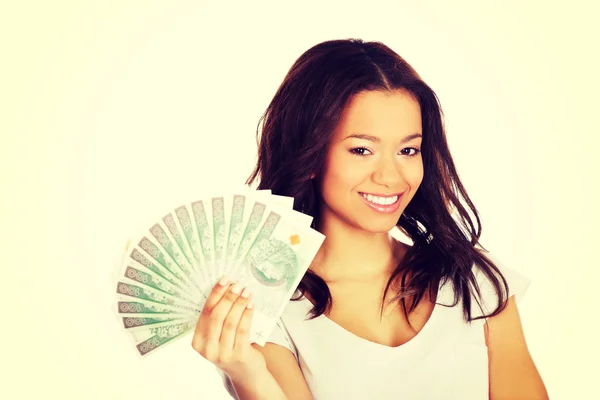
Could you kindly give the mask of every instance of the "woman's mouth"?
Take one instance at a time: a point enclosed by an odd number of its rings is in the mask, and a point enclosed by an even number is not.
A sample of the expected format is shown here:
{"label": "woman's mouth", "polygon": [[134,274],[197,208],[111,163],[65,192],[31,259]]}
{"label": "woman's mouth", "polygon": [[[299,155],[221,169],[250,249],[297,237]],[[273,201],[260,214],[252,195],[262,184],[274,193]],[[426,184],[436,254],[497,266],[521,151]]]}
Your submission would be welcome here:
{"label": "woman's mouth", "polygon": [[359,193],[364,202],[376,211],[383,213],[391,213],[396,211],[399,207],[401,198],[403,193],[397,194],[386,195],[378,194],[372,194],[360,192]]}

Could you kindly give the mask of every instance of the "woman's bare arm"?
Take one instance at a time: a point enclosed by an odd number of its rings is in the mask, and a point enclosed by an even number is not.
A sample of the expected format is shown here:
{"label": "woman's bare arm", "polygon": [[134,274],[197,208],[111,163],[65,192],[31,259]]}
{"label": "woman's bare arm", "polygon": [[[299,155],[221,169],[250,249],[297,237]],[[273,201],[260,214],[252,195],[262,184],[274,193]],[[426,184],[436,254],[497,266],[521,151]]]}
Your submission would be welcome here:
{"label": "woman's bare arm", "polygon": [[313,400],[312,396],[296,359],[292,352],[281,346],[271,343],[267,343],[262,347],[252,343],[252,346],[264,355],[267,366],[267,371],[261,371],[255,379],[237,383],[232,381],[233,385],[240,400],[246,400],[263,399],[267,400],[276,399],[299,400]]}
{"label": "woman's bare arm", "polygon": [[520,318],[514,296],[510,296],[507,306],[501,313],[494,317],[488,318],[486,325],[486,343],[488,347],[490,385],[489,396],[490,400],[548,400],[548,394],[541,377],[530,354],[526,343]]}
{"label": "woman's bare arm", "polygon": [[289,400],[277,382],[268,369],[263,369],[265,370],[257,371],[251,376],[247,376],[242,380],[231,380],[232,384],[237,395],[240,400]]}

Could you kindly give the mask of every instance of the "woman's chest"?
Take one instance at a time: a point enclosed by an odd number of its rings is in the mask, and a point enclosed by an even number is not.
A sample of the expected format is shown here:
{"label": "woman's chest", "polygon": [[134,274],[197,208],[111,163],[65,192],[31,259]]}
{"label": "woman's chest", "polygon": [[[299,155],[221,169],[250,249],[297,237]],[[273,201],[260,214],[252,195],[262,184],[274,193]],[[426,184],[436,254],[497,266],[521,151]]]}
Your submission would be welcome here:
{"label": "woman's chest", "polygon": [[[345,328],[340,325],[343,321],[323,317],[290,324],[290,333],[297,347],[300,367],[315,399],[339,399],[392,398],[401,397],[413,399],[482,400],[487,398],[487,350],[483,344],[482,327],[480,323],[466,324],[461,320],[461,310],[457,308],[436,308],[434,315],[422,331],[406,343],[396,347],[390,347],[362,339],[372,331],[361,330],[364,325],[352,323],[352,315],[346,314],[349,322]],[[338,307],[340,313],[344,310]]]}
{"label": "woman's chest", "polygon": [[486,400],[488,392],[487,359],[484,350],[472,347],[464,348],[451,346],[438,347],[433,351],[420,357],[411,354],[375,355],[371,352],[360,357],[355,354],[348,356],[344,353],[339,352],[336,358],[321,358],[318,368],[306,368],[301,365],[305,378],[314,399],[343,400],[404,398],[414,400],[442,399],[447,400]]}
{"label": "woman's chest", "polygon": [[[403,345],[415,337],[421,330],[427,322],[431,315],[435,304],[424,297],[413,311],[406,316],[398,302],[390,303],[386,302],[393,296],[388,295],[382,311],[382,300],[383,292],[367,291],[360,292],[358,288],[331,289],[332,299],[332,308],[327,318],[347,331],[363,339],[389,347],[395,347]],[[410,299],[406,302],[407,312],[410,307]]]}

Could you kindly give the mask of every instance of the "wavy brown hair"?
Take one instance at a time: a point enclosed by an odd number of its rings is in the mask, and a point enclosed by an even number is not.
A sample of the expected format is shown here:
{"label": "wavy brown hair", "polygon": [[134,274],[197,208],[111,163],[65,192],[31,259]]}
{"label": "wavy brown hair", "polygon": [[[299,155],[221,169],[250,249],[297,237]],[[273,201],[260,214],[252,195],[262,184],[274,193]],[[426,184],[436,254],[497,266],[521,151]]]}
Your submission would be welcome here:
{"label": "wavy brown hair", "polygon": [[[434,291],[441,280],[451,280],[455,288],[453,308],[461,299],[465,321],[494,316],[504,309],[508,295],[508,284],[493,261],[476,248],[479,243],[481,228],[479,215],[460,180],[447,144],[441,108],[436,94],[404,59],[381,42],[366,42],[360,39],[326,41],[316,45],[300,56],[290,69],[257,126],[258,162],[245,184],[251,184],[260,176],[259,189],[271,189],[274,194],[294,197],[294,209],[314,217],[311,228],[320,226],[320,204],[322,200],[317,181],[310,176],[323,171],[327,152],[335,128],[346,105],[353,96],[364,91],[395,91],[400,89],[411,93],[420,104],[423,130],[422,153],[424,175],[421,185],[397,222],[397,227],[413,241],[388,280],[382,299],[382,307],[390,286],[399,281],[402,290],[389,301],[399,301],[404,313],[408,316],[428,290],[432,300]],[[311,319],[330,311],[332,300],[327,284],[309,268],[298,286],[301,296],[291,300],[299,300],[306,291],[314,301]],[[492,313],[473,318],[471,312],[471,296],[480,305],[481,292],[472,268],[476,264],[494,287],[498,300],[496,308]],[[476,221],[476,227],[467,209],[471,211]],[[406,300],[410,295],[413,299],[407,307]],[[453,216],[453,212],[458,214],[459,223]],[[459,196],[463,198],[466,206],[460,203]]]}

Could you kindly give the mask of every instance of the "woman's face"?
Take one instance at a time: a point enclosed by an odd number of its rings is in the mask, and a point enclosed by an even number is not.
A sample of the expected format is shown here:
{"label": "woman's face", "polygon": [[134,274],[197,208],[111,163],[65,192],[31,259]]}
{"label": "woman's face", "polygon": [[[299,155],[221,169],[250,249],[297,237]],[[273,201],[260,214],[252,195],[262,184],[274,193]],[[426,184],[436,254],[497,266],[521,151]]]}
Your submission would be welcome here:
{"label": "woman's face", "polygon": [[351,227],[375,233],[386,232],[394,227],[403,211],[416,192],[423,178],[423,163],[420,150],[422,141],[422,123],[419,103],[406,91],[385,92],[381,91],[366,91],[358,94],[352,98],[346,107],[337,126],[328,150],[325,170],[320,178],[323,201],[322,210],[323,226],[327,226],[331,222],[338,222]]}

